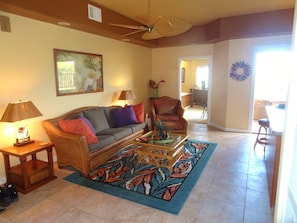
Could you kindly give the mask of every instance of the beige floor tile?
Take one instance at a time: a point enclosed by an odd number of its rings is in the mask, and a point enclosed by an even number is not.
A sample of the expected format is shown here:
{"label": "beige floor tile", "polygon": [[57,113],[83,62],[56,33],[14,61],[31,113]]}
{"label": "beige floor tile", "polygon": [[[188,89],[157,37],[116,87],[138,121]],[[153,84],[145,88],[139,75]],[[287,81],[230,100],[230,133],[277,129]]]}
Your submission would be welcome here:
{"label": "beige floor tile", "polygon": [[129,201],[125,200],[121,200],[113,209],[112,211],[108,212],[106,216],[105,215],[105,219],[111,222],[131,223],[132,222],[139,223],[148,222],[148,221],[153,214],[159,210],[157,210],[153,209],[146,206],[141,205],[134,202]]}
{"label": "beige floor tile", "polygon": [[247,186],[247,179],[248,177],[246,173],[239,173],[228,169],[223,171],[218,171],[215,176],[214,183],[218,185],[227,185],[234,186],[242,188],[246,188]]}
{"label": "beige floor tile", "polygon": [[106,223],[109,221],[106,221],[95,216],[89,213],[87,213],[75,208],[71,208],[66,211],[60,216],[55,220],[52,222],[57,223]]}
{"label": "beige floor tile", "polygon": [[244,207],[216,200],[206,199],[203,204],[198,216],[198,221],[196,222],[204,222],[209,223],[213,222],[228,223],[236,223],[243,222],[244,211]]}
{"label": "beige floor tile", "polygon": [[68,206],[66,206],[59,202],[54,201],[49,199],[45,199],[33,206],[29,207],[27,205],[27,209],[15,216],[12,220],[19,223],[45,223],[54,222],[56,218],[57,218],[61,215],[69,210],[71,208]]}
{"label": "beige floor tile", "polygon": [[239,206],[244,207],[245,203],[246,194],[246,190],[245,188],[241,188],[237,186],[231,186],[226,184],[218,183],[214,181],[212,185],[211,184],[207,194],[207,198],[209,198],[213,200],[224,202]]}
{"label": "beige floor tile", "polygon": [[13,221],[9,220],[7,217],[3,216],[1,216],[2,212],[0,215],[0,222],[3,223],[13,223]]}

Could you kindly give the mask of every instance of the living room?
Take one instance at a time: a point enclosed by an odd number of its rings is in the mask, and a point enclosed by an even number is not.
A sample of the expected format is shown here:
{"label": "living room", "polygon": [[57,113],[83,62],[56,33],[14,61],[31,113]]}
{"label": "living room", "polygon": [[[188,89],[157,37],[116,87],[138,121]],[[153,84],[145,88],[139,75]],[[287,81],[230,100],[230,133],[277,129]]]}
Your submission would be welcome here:
{"label": "living room", "polygon": [[[253,78],[249,78],[245,81],[239,82],[229,79],[229,67],[238,60],[243,60],[252,66],[254,62],[255,48],[262,46],[291,45],[291,34],[261,37],[235,39],[223,41],[216,43],[151,49],[76,30],[39,21],[5,12],[0,13],[10,18],[11,32],[1,32],[0,38],[1,46],[1,52],[0,56],[1,64],[0,71],[2,79],[0,85],[0,113],[2,114],[8,103],[20,100],[32,100],[44,116],[28,121],[30,134],[37,139],[47,141],[49,140],[40,124],[42,120],[55,117],[77,107],[92,105],[109,105],[119,103],[117,99],[122,89],[132,89],[137,98],[133,101],[129,101],[129,103],[145,102],[145,108],[147,112],[150,94],[148,83],[150,79],[158,81],[164,79],[165,83],[159,87],[159,94],[179,98],[180,94],[177,88],[179,84],[179,58],[195,56],[211,56],[212,63],[211,103],[209,109],[209,117],[211,125],[225,131],[248,132],[249,128],[251,107]],[[99,54],[103,56],[104,92],[83,94],[64,96],[56,96],[56,90],[55,71],[53,49],[60,49]],[[12,145],[15,139],[12,133],[8,131],[9,123],[1,123],[0,127],[1,135],[0,147]],[[5,177],[5,171],[1,155],[0,178]]]}

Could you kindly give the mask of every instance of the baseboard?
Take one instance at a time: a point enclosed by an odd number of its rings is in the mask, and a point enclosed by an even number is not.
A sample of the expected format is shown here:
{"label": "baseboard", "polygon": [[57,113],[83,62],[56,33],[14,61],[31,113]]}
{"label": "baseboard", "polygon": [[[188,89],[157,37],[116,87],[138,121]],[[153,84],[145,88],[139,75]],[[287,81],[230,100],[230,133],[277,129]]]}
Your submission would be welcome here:
{"label": "baseboard", "polygon": [[249,131],[247,130],[240,129],[226,128],[219,125],[217,125],[213,123],[209,123],[210,126],[217,128],[223,131],[230,132],[246,133],[249,133]]}

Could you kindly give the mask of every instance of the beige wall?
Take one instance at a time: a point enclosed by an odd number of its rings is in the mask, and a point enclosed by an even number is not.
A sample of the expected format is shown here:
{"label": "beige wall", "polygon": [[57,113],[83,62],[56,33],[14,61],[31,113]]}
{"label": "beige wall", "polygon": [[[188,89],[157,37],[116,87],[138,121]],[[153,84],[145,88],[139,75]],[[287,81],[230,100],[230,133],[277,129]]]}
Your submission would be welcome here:
{"label": "beige wall", "polygon": [[[227,107],[226,114],[225,124],[224,129],[229,130],[241,130],[245,131],[252,127],[248,126],[252,123],[253,105],[253,99],[254,95],[253,92],[254,88],[255,70],[255,59],[256,53],[260,50],[271,48],[287,46],[291,44],[291,36],[287,35],[285,36],[269,37],[255,38],[232,40],[229,41],[229,45],[227,53],[228,53],[228,70],[226,70],[228,77]],[[241,82],[240,81],[236,81],[230,78],[229,75],[230,68],[232,64],[240,60],[244,61],[249,64],[252,68],[252,73],[250,77],[246,80]]]}
{"label": "beige wall", "polygon": [[208,92],[208,97],[210,98],[210,102],[209,117],[210,122],[215,125],[219,127],[221,126],[225,126],[225,120],[227,108],[227,93],[228,83],[227,85],[228,77],[228,54],[227,54],[229,46],[229,41],[218,43],[214,45],[213,64],[211,79],[211,84],[210,88]]}
{"label": "beige wall", "polygon": [[[1,12],[0,15],[6,15],[10,17],[11,25],[11,33],[0,32],[0,75],[1,79],[0,84],[0,115],[2,115],[8,103],[16,101],[20,99],[25,100],[32,100],[42,113],[43,117],[28,120],[29,130],[33,139],[48,140],[40,124],[41,120],[54,117],[72,109],[82,106],[93,105],[108,105],[117,103],[116,98],[122,89],[132,89],[137,97],[133,103],[144,101],[148,103],[149,88],[147,86],[148,81],[151,77],[151,49],[130,44],[62,27]],[[55,76],[53,50],[54,48],[99,54],[103,54],[104,92],[83,94],[68,96],[56,96]],[[9,131],[13,125],[6,123],[0,123],[0,147],[12,145],[15,139],[13,134]],[[0,178],[5,175],[2,154],[0,157]]]}
{"label": "beige wall", "polygon": [[[210,100],[209,115],[210,124],[224,130],[231,131],[242,131],[247,132],[250,127],[253,104],[253,95],[255,52],[261,48],[266,48],[284,45],[291,45],[291,35],[283,35],[285,36],[266,37],[245,39],[231,40],[208,45],[194,45],[188,46],[153,49],[152,68],[153,79],[165,79],[166,83],[160,87],[160,96],[165,95],[175,97],[179,97],[180,88],[179,77],[179,58],[200,57],[206,57],[210,56],[211,76],[209,95]],[[240,82],[235,81],[229,77],[230,68],[234,62],[243,60],[252,66],[252,74],[247,80]]]}
{"label": "beige wall", "polygon": [[173,97],[179,98],[180,91],[181,87],[180,80],[180,65],[181,59],[183,59],[191,57],[208,56],[212,55],[213,45],[211,44],[207,44],[205,45],[196,45],[177,47],[160,48],[152,50],[152,78],[155,80],[159,80],[164,79],[165,83],[159,87],[159,92],[160,96],[165,95]]}

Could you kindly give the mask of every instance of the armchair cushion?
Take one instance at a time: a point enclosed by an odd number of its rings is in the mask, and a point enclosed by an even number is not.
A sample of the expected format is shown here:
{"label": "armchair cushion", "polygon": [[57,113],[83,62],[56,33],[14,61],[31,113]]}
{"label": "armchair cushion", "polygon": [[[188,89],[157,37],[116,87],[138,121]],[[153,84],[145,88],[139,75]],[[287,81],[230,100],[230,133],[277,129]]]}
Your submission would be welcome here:
{"label": "armchair cushion", "polygon": [[155,103],[156,113],[159,115],[177,114],[176,113],[177,100],[156,100]]}
{"label": "armchair cushion", "polygon": [[164,115],[157,115],[157,119],[165,121],[177,121],[179,120],[179,116],[174,114],[168,114]]}

